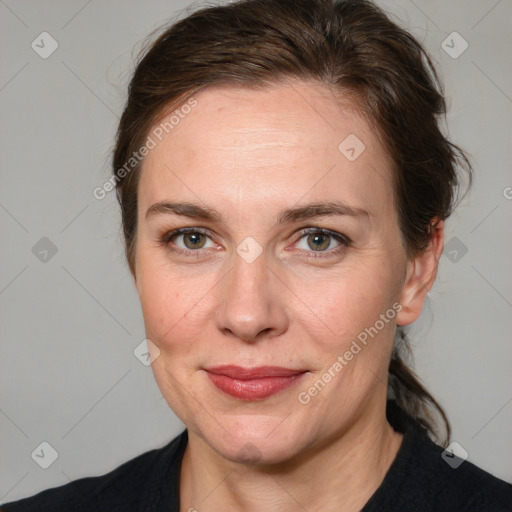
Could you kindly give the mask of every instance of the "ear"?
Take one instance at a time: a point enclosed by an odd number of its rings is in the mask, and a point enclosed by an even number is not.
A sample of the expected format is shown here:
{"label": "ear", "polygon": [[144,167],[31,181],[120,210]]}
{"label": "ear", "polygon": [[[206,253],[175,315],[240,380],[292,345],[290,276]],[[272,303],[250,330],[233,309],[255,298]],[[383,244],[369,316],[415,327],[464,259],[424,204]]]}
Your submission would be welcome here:
{"label": "ear", "polygon": [[444,244],[444,221],[439,221],[435,220],[432,224],[432,237],[428,246],[424,251],[408,261],[406,276],[399,302],[402,308],[397,315],[397,325],[408,325],[412,323],[419,317],[427,294],[433,286],[437,273],[438,263],[441,256]]}

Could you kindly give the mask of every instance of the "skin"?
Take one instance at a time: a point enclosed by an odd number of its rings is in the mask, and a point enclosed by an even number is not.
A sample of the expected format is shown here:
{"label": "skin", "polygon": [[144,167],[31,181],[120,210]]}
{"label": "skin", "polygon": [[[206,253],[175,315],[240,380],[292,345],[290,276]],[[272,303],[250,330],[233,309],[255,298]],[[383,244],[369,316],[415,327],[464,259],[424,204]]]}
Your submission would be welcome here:
{"label": "skin", "polygon": [[[434,281],[443,243],[443,222],[439,223],[428,250],[414,258],[407,258],[399,229],[388,155],[373,130],[347,101],[340,102],[326,85],[291,80],[260,91],[225,86],[209,87],[194,96],[199,104],[151,150],[144,161],[139,189],[135,281],[142,305],[147,337],[154,343],[152,369],[164,399],[189,430],[189,441],[183,460],[180,485],[181,511],[231,511],[360,510],[380,485],[398,450],[403,437],[386,422],[387,374],[396,326],[410,324],[419,316],[426,295]],[[204,367],[231,363],[246,367],[272,365],[309,370],[294,386],[261,401],[240,400],[226,395],[211,384]],[[397,302],[402,309],[305,406],[298,401],[298,394],[308,390],[350,347],[353,340]],[[288,208],[324,201],[340,201],[368,212],[368,216],[334,215],[276,224],[277,214]],[[147,208],[160,201],[191,202],[218,210],[224,223],[162,213],[146,217]],[[355,161],[349,161],[337,147],[350,134],[356,134],[366,148]],[[346,246],[331,237],[315,242],[300,230],[319,227],[348,236],[351,242]],[[235,251],[247,237],[253,237],[263,252],[250,264]],[[167,232],[180,227],[205,228],[209,236],[180,235],[168,244],[161,240]],[[186,254],[178,254],[171,249],[180,247]]]}

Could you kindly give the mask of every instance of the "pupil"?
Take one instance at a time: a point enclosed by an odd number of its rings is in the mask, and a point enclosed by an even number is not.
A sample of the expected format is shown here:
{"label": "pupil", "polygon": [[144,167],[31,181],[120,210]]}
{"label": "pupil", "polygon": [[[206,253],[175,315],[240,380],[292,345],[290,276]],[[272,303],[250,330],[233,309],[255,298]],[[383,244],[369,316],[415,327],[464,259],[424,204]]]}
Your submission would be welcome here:
{"label": "pupil", "polygon": [[317,234],[315,235],[311,235],[310,238],[311,238],[315,241],[312,243],[316,244],[316,241],[317,243],[319,239],[321,241],[323,238],[324,242],[324,244],[320,243],[320,245],[316,245],[316,249],[324,249],[329,245],[327,241],[327,245],[324,241],[328,239],[328,236],[321,234]]}
{"label": "pupil", "polygon": [[[189,245],[193,248],[200,244],[200,238],[203,234],[195,233],[190,233],[185,238],[185,243],[188,247]],[[191,238],[192,242],[188,244],[188,242]]]}

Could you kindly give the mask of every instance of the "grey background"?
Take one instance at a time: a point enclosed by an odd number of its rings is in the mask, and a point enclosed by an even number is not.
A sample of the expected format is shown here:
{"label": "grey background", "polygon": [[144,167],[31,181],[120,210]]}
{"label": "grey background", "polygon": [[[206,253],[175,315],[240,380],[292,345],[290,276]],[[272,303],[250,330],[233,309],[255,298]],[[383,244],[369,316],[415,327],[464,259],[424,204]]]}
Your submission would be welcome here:
{"label": "grey background", "polygon": [[[184,427],[164,402],[151,373],[132,353],[145,337],[139,301],[122,253],[118,210],[113,192],[100,202],[91,193],[109,177],[109,155],[132,67],[132,52],[147,34],[191,3],[184,0],[126,1],[0,0],[1,74],[0,78],[1,156],[0,222],[0,318],[1,340],[0,377],[0,502],[11,501],[77,478],[102,474],[144,451],[164,445]],[[511,267],[512,183],[511,166],[512,100],[510,64],[512,1],[397,1],[378,2],[392,12],[424,43],[439,66],[449,103],[448,129],[452,139],[471,153],[476,172],[475,187],[447,224],[446,241],[451,252],[443,255],[438,280],[413,334],[417,372],[450,415],[454,438],[469,454],[469,460],[502,478],[512,482],[512,343],[512,276]],[[30,45],[43,30],[49,32],[59,46],[51,56],[43,60]],[[58,459],[45,471],[30,455],[45,440],[58,451]],[[443,41],[455,30],[470,44],[459,58],[451,58],[442,47]],[[40,241],[45,236],[58,248],[41,262]]]}

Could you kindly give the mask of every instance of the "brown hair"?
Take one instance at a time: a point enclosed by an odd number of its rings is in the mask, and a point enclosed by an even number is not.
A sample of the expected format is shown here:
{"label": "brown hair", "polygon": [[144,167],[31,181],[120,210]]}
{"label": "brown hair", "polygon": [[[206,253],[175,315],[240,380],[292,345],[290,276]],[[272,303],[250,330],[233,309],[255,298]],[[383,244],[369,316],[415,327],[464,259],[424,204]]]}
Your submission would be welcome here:
{"label": "brown hair", "polygon": [[[367,0],[240,0],[223,6],[205,7],[168,26],[158,38],[142,51],[130,84],[127,102],[119,124],[113,160],[117,196],[121,209],[126,255],[131,272],[135,275],[135,245],[137,230],[137,192],[141,163],[136,160],[126,173],[126,164],[144,143],[153,124],[201,89],[213,85],[237,85],[248,88],[268,87],[288,78],[319,82],[344,95],[350,94],[387,149],[393,166],[396,204],[404,246],[408,256],[415,256],[427,247],[436,223],[447,218],[453,210],[459,183],[457,167],[466,171],[471,185],[472,166],[463,151],[444,137],[438,125],[440,116],[446,114],[446,106],[440,81],[432,61],[414,37],[395,23],[379,8]],[[389,390],[399,406],[435,437],[440,438],[432,412],[435,408],[446,426],[445,447],[450,437],[450,425],[442,408],[421,383],[404,358],[408,340],[403,329],[399,328],[389,368]]]}

